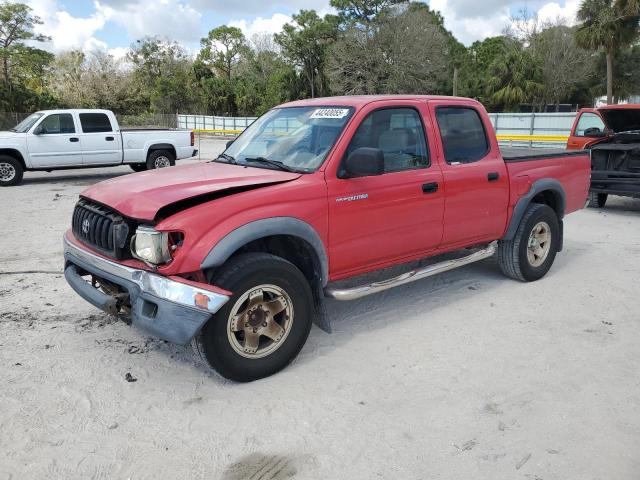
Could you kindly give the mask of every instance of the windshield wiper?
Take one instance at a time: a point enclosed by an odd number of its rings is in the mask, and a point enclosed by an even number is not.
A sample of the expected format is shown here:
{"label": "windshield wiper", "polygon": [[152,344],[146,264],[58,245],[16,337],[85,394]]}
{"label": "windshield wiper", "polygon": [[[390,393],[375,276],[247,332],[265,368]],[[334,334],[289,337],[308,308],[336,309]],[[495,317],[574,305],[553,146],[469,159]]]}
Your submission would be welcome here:
{"label": "windshield wiper", "polygon": [[296,172],[297,170],[279,161],[273,160],[263,157],[254,157],[252,158],[245,158],[244,160],[248,162],[253,162],[260,163],[268,165],[273,166],[281,170],[291,172]]}
{"label": "windshield wiper", "polygon": [[222,153],[212,161],[219,161],[219,159],[223,159],[227,161],[225,163],[237,164],[237,163],[236,159],[232,156],[225,153]]}

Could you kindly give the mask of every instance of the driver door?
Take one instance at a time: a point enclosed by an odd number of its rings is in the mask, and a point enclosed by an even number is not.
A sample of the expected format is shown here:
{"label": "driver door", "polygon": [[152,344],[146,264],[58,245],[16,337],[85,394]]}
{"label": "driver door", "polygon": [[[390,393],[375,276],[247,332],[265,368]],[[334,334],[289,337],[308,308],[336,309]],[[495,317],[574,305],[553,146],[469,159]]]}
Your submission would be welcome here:
{"label": "driver door", "polygon": [[433,163],[428,146],[432,142],[425,133],[425,124],[431,132],[425,103],[402,101],[396,105],[376,108],[374,103],[360,112],[356,120],[361,122],[349,142],[341,161],[358,147],[381,149],[384,157],[384,174],[355,178],[341,178],[340,166],[337,175],[327,173],[329,220],[329,240],[331,271],[337,278],[414,258],[438,247],[442,238],[443,228],[444,192],[441,169]]}
{"label": "driver door", "polygon": [[82,165],[82,149],[80,137],[77,133],[74,117],[71,113],[55,113],[45,116],[27,135],[27,146],[33,168],[41,168]]}

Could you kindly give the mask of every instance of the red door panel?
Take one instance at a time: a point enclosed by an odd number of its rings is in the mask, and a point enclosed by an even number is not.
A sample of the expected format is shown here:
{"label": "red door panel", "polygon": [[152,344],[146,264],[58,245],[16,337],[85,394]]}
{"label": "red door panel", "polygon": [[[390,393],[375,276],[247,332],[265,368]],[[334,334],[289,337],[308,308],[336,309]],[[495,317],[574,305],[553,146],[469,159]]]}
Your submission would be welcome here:
{"label": "red door panel", "polygon": [[434,127],[438,133],[438,153],[443,175],[443,180],[446,187],[444,223],[442,247],[465,246],[477,242],[494,240],[500,237],[505,228],[509,195],[509,181],[506,167],[499,150],[488,116],[471,105],[461,102],[457,104],[447,100],[446,102],[430,101],[429,106]]}
{"label": "red door panel", "polygon": [[[355,126],[343,140],[336,150],[336,162],[325,173],[328,191],[330,268],[332,279],[373,269],[436,249],[441,243],[444,201],[444,193],[442,173],[433,156],[431,133],[427,133],[426,146],[430,162],[430,166],[386,173],[376,176],[340,179],[337,174],[338,167],[347,152],[347,147],[353,139],[359,139],[356,129],[366,121],[369,114],[381,110],[408,108],[415,110],[422,124],[418,129],[430,131],[430,122],[427,114],[425,102],[413,101],[385,101],[383,108],[374,102],[361,110],[353,120]],[[394,143],[394,135],[403,136],[403,128],[390,128],[382,137],[388,143]]]}

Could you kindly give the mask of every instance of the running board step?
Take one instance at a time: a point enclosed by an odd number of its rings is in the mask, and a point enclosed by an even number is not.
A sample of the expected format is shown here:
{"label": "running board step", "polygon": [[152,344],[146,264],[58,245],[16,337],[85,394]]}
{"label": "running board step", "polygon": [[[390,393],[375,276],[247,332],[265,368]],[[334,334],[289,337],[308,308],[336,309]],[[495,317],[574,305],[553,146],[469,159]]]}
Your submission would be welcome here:
{"label": "running board step", "polygon": [[343,289],[325,288],[325,296],[341,301],[352,300],[390,289],[394,287],[402,285],[435,275],[485,259],[494,255],[497,249],[497,241],[494,241],[481,250],[475,252],[470,255],[456,259],[448,260],[407,272],[393,278],[356,287]]}

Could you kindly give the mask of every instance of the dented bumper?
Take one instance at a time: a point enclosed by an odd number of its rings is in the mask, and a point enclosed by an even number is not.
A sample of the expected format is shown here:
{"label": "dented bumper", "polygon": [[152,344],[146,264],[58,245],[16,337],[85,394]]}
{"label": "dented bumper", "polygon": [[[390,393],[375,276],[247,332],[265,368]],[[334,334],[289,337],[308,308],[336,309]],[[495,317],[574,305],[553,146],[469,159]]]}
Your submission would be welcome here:
{"label": "dented bumper", "polygon": [[[188,344],[213,314],[217,312],[229,299],[229,293],[215,287],[189,281],[180,277],[168,277],[117,263],[92,253],[75,244],[68,231],[64,238],[65,278],[71,287],[83,298],[90,303],[108,313],[130,319],[134,326],[162,339],[179,344]],[[90,276],[95,280],[118,287],[118,293],[109,293],[95,287],[91,279],[87,280],[85,276]]]}

